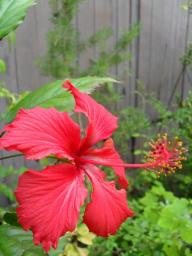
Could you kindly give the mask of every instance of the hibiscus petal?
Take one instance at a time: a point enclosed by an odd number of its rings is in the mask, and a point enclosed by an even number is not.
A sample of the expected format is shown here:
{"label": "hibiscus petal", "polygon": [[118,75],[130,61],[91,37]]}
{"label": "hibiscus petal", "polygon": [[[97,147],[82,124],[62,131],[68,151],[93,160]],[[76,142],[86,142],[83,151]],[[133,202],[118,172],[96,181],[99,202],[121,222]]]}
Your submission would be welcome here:
{"label": "hibiscus petal", "polygon": [[56,248],[60,236],[64,235],[68,231],[73,231],[77,225],[80,207],[83,203],[87,195],[87,191],[84,185],[84,181],[82,171],[69,164],[63,164],[50,167],[40,172],[29,170],[20,176],[18,187],[16,191],[16,198],[20,205],[17,210],[17,213],[19,218],[19,222],[25,230],[32,229],[34,236],[34,243],[37,244],[41,243],[46,252],[49,250],[51,245]]}
{"label": "hibiscus petal", "polygon": [[17,115],[15,120],[4,128],[5,134],[0,140],[0,146],[8,150],[13,150],[20,151],[25,154],[28,159],[40,159],[51,154],[55,154],[59,157],[67,157],[72,160],[72,154],[79,149],[80,143],[80,129],[78,125],[69,117],[67,113],[62,113],[53,108],[48,109],[44,109],[40,107],[37,107],[29,110],[21,110]]}
{"label": "hibiscus petal", "polygon": [[103,173],[93,165],[88,165],[84,167],[86,173],[89,177],[93,185],[93,190],[91,198],[92,200],[88,205],[86,209],[83,221],[89,227],[90,231],[100,236],[106,237],[111,234],[115,234],[120,225],[129,217],[133,216],[133,212],[128,208],[126,200],[126,191],[122,189],[117,191],[113,182],[108,182],[104,181]]}
{"label": "hibiscus petal", "polygon": [[117,118],[108,111],[100,104],[99,104],[93,99],[88,95],[84,93],[82,93],[69,82],[71,81],[66,81],[64,85],[64,88],[66,88],[71,92],[74,97],[76,104],[75,111],[84,113],[87,117],[89,121],[89,123],[87,129],[86,136],[83,143],[83,148],[89,147],[97,142],[107,138],[111,136],[114,131],[117,127]]}
{"label": "hibiscus petal", "polygon": [[116,175],[119,177],[118,182],[121,187],[126,189],[128,185],[128,183],[125,172],[125,168],[123,167],[117,167],[114,165],[119,164],[123,164],[123,162],[120,157],[114,146],[114,144],[112,138],[109,138],[109,139],[105,141],[103,148],[99,149],[89,149],[83,153],[85,154],[81,156],[81,158],[82,160],[88,163],[104,165],[109,166],[113,168]]}

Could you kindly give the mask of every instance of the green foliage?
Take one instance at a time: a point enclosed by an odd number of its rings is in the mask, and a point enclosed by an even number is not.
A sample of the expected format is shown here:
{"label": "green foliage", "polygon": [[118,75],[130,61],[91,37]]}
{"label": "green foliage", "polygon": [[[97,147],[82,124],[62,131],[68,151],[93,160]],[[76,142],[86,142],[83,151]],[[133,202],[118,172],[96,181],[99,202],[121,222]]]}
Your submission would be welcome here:
{"label": "green foliage", "polygon": [[184,55],[181,59],[181,61],[183,65],[187,65],[187,66],[192,64],[192,44],[190,44],[187,49],[186,53]]}
{"label": "green foliage", "polygon": [[191,212],[192,201],[190,200],[175,197],[172,193],[165,190],[161,184],[156,182],[156,185],[141,198],[137,201],[133,200],[130,204],[136,213],[135,217],[127,220],[122,226],[115,236],[111,236],[106,240],[102,238],[97,238],[94,243],[90,248],[90,256],[101,256],[99,255],[108,256],[114,255],[123,256],[152,256],[156,255],[161,256],[186,256],[192,253],[191,247],[192,239],[191,232],[192,234],[192,221]]}
{"label": "green foliage", "polygon": [[[191,199],[186,199],[192,196],[190,188],[192,184],[192,176],[189,172],[192,166],[190,157],[184,168],[185,175],[180,172],[174,176],[159,179],[164,184],[166,188],[170,188],[174,193],[166,191],[162,185],[158,183],[153,173],[146,173],[130,172],[130,198],[134,198],[129,204],[136,212],[135,217],[127,220],[121,227],[116,236],[111,236],[107,239],[99,238],[94,240],[94,235],[89,232],[86,226],[80,225],[73,233],[69,233],[61,238],[58,249],[50,251],[49,256],[101,256],[177,256],[192,256],[191,244],[192,222]],[[113,34],[111,28],[104,28],[85,40],[80,41],[78,33],[72,24],[80,0],[50,0],[52,11],[52,20],[53,26],[48,35],[48,50],[47,54],[40,63],[41,68],[44,74],[58,78],[74,77],[88,75],[106,76],[109,72],[110,68],[132,57],[127,50],[128,46],[139,33],[139,25],[134,25],[130,31],[125,31],[112,49],[108,48],[108,40]],[[143,91],[136,92],[142,99],[142,108],[129,107],[117,111],[116,104],[121,98],[111,85],[115,80],[105,77],[84,77],[80,79],[72,79],[73,83],[82,91],[90,93],[100,84],[108,83],[94,94],[99,101],[111,107],[112,112],[119,116],[119,128],[114,135],[116,145],[122,156],[127,157],[128,149],[133,149],[135,154],[143,156],[146,150],[146,146],[138,150],[131,148],[133,140],[142,140],[146,142],[160,131],[169,131],[172,137],[179,135],[185,142],[191,154],[192,150],[191,144],[192,108],[192,98],[191,93],[186,101],[173,111],[168,110],[164,104],[152,95],[147,94]],[[46,85],[20,96],[11,93],[5,88],[1,88],[0,95],[8,100],[10,106],[7,111],[5,118],[6,122],[11,122],[20,108],[31,108],[38,105],[44,107],[55,107],[61,111],[71,111],[74,103],[71,95],[62,89],[63,79]],[[45,255],[39,247],[34,247],[31,234],[23,232],[18,226],[16,214],[10,211],[6,212],[0,209],[1,220],[0,233],[0,255]],[[92,47],[97,47],[98,53],[98,58],[90,59],[89,67],[85,70],[80,67],[76,59],[83,52]],[[16,183],[10,185],[0,184],[0,192],[9,199],[14,207],[14,200],[13,191]],[[1,167],[0,172],[1,179],[5,179],[10,176],[16,176],[25,169],[17,170]],[[191,45],[182,59],[182,65],[191,65]],[[144,111],[147,104],[156,115],[152,121]],[[6,66],[0,61],[0,72],[6,72]],[[47,159],[40,162],[47,165]],[[107,174],[112,172],[106,169]],[[106,178],[111,179],[111,174]],[[150,190],[145,195],[146,189]],[[184,196],[187,198],[179,198]]]}
{"label": "green foliage", "polygon": [[[99,40],[103,38],[102,35],[101,37],[103,31],[106,31],[106,29],[96,33],[97,41],[96,40],[97,44],[99,55],[98,53],[98,58],[90,60],[90,65],[86,71],[83,71],[83,74],[87,73],[92,75],[97,74],[101,76],[102,74],[102,76],[109,73],[110,68],[111,68],[119,64],[128,60],[130,60],[131,56],[127,49],[131,42],[139,35],[140,29],[140,25],[138,24],[134,24],[130,29],[129,31],[124,31],[114,47],[110,50],[109,49],[108,45],[108,40],[111,36],[105,36],[105,40]],[[122,70],[123,74],[125,70]]]}
{"label": "green foliage", "polygon": [[[140,27],[138,24],[132,26],[131,30],[124,32],[113,49],[109,50],[108,44],[109,40],[113,34],[111,28],[107,28],[105,27],[98,31],[93,35],[81,41],[78,33],[73,24],[77,9],[82,0],[49,0],[52,11],[52,16],[51,20],[53,25],[52,29],[48,33],[47,39],[48,45],[48,49],[47,53],[38,63],[43,74],[56,78],[73,77],[77,77],[89,75],[105,76],[109,74],[109,69],[117,64],[130,59],[130,53],[127,52],[128,45],[132,42],[134,38],[138,36]],[[78,63],[77,58],[81,53],[86,52],[86,50],[97,46],[98,52],[98,57],[90,60],[89,67],[83,70]]]}
{"label": "green foliage", "polygon": [[5,73],[7,68],[5,63],[1,58],[0,60],[0,73]]}
{"label": "green foliage", "polygon": [[[0,184],[0,194],[6,197],[10,201],[10,205],[5,208],[11,208],[7,213],[4,208],[0,208],[0,255],[5,256],[22,256],[45,255],[41,248],[33,245],[31,233],[27,233],[23,231],[17,221],[17,217],[15,211],[15,199],[13,191],[15,190],[16,184],[16,179],[12,179],[23,173],[27,169],[21,168],[18,170],[12,167],[6,167],[0,166],[0,179],[6,182]],[[18,110],[22,108],[31,108],[37,105],[45,107],[49,107],[53,106],[58,108],[60,110],[64,110],[65,108],[69,111],[71,110],[74,103],[71,95],[62,88],[63,80],[62,80],[49,84],[45,85],[32,92],[25,93],[21,95],[14,95],[5,88],[1,88],[0,92],[0,96],[9,99],[9,105],[5,121],[10,121],[14,118]],[[57,254],[68,256],[72,255],[83,256],[87,255],[87,251],[86,247],[91,244],[95,236],[89,232],[87,227],[84,225],[80,225],[73,234],[66,235],[66,237],[62,238],[59,246],[56,252],[52,250],[49,255],[59,255]],[[90,93],[102,84],[108,84],[116,82],[114,79],[106,77],[83,77],[79,79],[71,79],[72,83],[76,86],[83,92]],[[7,182],[11,176],[11,182],[8,186]],[[8,244],[4,244],[6,240]]]}
{"label": "green foliage", "polygon": [[[98,74],[96,75],[102,76],[109,73],[110,68],[111,68],[119,64],[128,60],[130,60],[131,56],[127,49],[129,44],[138,36],[140,29],[140,25],[136,24],[131,27],[130,31],[125,31],[117,42],[115,46],[110,50],[108,48],[108,40],[110,37],[106,38],[106,35],[104,41],[100,40],[100,38],[103,39],[102,32],[107,30],[106,29],[96,33],[95,35],[98,39],[94,41],[97,42],[101,41],[98,45],[98,51],[99,53],[98,58],[90,60],[90,66],[85,70],[87,71],[83,71],[83,75],[87,73],[93,75]],[[122,70],[123,74],[124,70]]]}
{"label": "green foliage", "polygon": [[150,104],[150,107],[156,111],[156,119],[152,121],[151,126],[153,123],[153,128],[156,128],[155,132],[160,128],[161,130],[168,131],[170,136],[174,137],[177,136],[183,141],[184,141],[189,153],[191,153],[192,151],[192,139],[191,135],[192,117],[192,92],[189,92],[187,98],[182,102],[174,109],[171,111],[166,108],[162,102],[152,97],[148,99],[148,103]]}
{"label": "green foliage", "polygon": [[15,94],[11,92],[7,89],[3,87],[0,87],[0,98],[5,98],[9,100],[10,102],[10,104],[14,104],[16,101],[16,96],[17,98],[16,94]]}
{"label": "green foliage", "polygon": [[34,4],[34,1],[32,0],[1,0],[0,3],[0,40],[13,30],[19,25],[21,24],[24,18],[29,7]]}
{"label": "green foliage", "polygon": [[51,256],[88,256],[88,252],[87,247],[93,244],[95,237],[95,235],[89,231],[86,225],[84,224],[80,224],[73,233],[68,233],[65,237],[60,240],[58,247],[56,251],[52,249],[49,254]]}
{"label": "green foliage", "polygon": [[14,175],[18,174],[19,175],[23,173],[23,172],[27,170],[26,169],[25,167],[21,167],[18,169],[16,169],[12,166],[7,167],[1,166],[0,167],[0,178],[6,178],[11,176]]}
{"label": "green foliage", "polygon": [[149,128],[150,126],[150,122],[143,110],[138,108],[132,107],[128,107],[123,109],[118,112],[119,122],[119,126],[117,132],[113,134],[116,144],[116,145],[120,150],[122,156],[126,157],[130,143],[130,139],[135,138],[145,138],[145,134]]}
{"label": "green foliage", "polygon": [[11,188],[10,189],[8,185],[1,183],[0,184],[0,194],[2,194],[7,197],[10,201],[14,201],[15,199],[12,189]]}
{"label": "green foliage", "polygon": [[[139,108],[130,106],[118,111],[116,110],[115,105],[120,98],[117,94],[113,87],[109,90],[103,87],[102,90],[95,93],[96,99],[104,103],[110,107],[114,114],[116,114],[119,118],[119,127],[113,135],[115,142],[115,144],[122,157],[127,160],[131,152],[142,160],[148,151],[149,147],[148,143],[151,139],[155,139],[158,133],[168,132],[170,140],[175,137],[179,137],[184,142],[184,146],[189,150],[186,154],[188,160],[184,162],[184,166],[182,170],[171,176],[160,177],[160,180],[166,188],[172,190],[176,196],[191,198],[192,196],[192,191],[190,188],[192,185],[192,175],[191,171],[192,165],[192,159],[191,155],[192,151],[192,139],[191,135],[192,119],[192,92],[188,92],[188,97],[174,109],[170,110],[159,100],[152,94],[147,93],[142,87],[136,93],[142,101],[142,106],[140,102]],[[131,196],[136,197],[140,196],[154,184],[154,175],[147,173],[141,173],[134,170],[130,171],[131,175],[130,178],[134,182],[130,182],[131,190]],[[146,105],[153,113],[153,118],[150,117],[146,111]],[[106,170],[109,175],[109,179],[114,178],[110,171]],[[109,98],[109,94],[115,96]]]}
{"label": "green foliage", "polygon": [[[5,77],[7,69],[6,62],[5,64],[4,60],[0,59],[0,72],[2,75],[2,80],[0,80],[0,99],[2,98],[6,99],[7,102],[9,106],[10,106],[15,103],[18,97],[19,96],[14,93],[10,92],[6,87],[5,82]],[[4,115],[5,114],[1,112],[0,115],[0,120],[2,120]]]}
{"label": "green foliage", "polygon": [[[110,83],[108,83],[101,87],[97,90],[93,92],[93,96],[96,101],[102,104],[107,107],[111,111],[115,113],[116,109],[116,105],[121,99],[121,97],[119,93],[117,93],[116,89],[115,91],[114,84]],[[121,86],[121,84],[119,82],[116,86]]]}
{"label": "green foliage", "polygon": [[[63,80],[59,80],[52,83],[39,87],[39,88],[23,97],[15,104],[9,109],[5,117],[6,122],[10,122],[16,115],[20,108],[28,109],[37,106],[45,107],[46,108],[50,107],[54,107],[61,111],[71,111],[74,105],[74,100],[70,93],[63,89],[62,85],[64,82]],[[113,79],[108,77],[81,77],[83,78],[71,79],[69,80],[83,92],[91,93],[96,88],[102,84],[117,82]]]}
{"label": "green foliage", "polygon": [[181,6],[184,10],[188,10],[188,9],[192,8],[192,1],[190,0],[188,0],[188,1],[182,4]]}
{"label": "green foliage", "polygon": [[16,202],[15,201],[14,191],[16,186],[16,179],[13,179],[13,177],[16,177],[21,174],[27,169],[23,167],[20,167],[22,168],[16,170],[16,169],[11,166],[8,167],[0,166],[0,178],[4,180],[10,177],[12,177],[12,181],[11,184],[7,184],[6,182],[2,183],[0,183],[0,195],[2,195],[4,196],[12,202]]}
{"label": "green foliage", "polygon": [[21,227],[19,223],[18,224],[17,216],[15,212],[6,212],[3,216],[3,221],[12,226]]}
{"label": "green foliage", "polygon": [[27,232],[27,233],[20,228],[11,226],[7,224],[8,225],[1,225],[0,228],[0,238],[1,236],[0,243],[0,255],[3,256],[42,256],[46,254],[43,251],[40,247],[35,247],[32,240],[33,240],[31,232]]}
{"label": "green foliage", "polygon": [[40,64],[43,73],[49,74],[53,77],[58,78],[70,77],[76,73],[76,69],[74,65],[75,63],[72,64],[73,61],[75,61],[77,54],[77,50],[76,43],[77,33],[73,27],[72,22],[77,6],[78,0],[59,0],[61,1],[50,0],[50,5],[52,9],[52,19],[51,19],[54,28],[50,31],[49,31],[47,39],[48,41],[48,53]]}

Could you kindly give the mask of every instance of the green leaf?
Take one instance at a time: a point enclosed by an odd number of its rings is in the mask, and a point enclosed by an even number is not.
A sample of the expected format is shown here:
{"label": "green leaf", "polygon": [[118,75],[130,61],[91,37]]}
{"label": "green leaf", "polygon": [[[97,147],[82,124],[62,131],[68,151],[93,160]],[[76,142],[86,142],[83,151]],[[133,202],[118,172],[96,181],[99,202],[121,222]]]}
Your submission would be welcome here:
{"label": "green leaf", "polygon": [[[30,109],[38,105],[39,106],[47,108],[51,107],[55,107],[60,111],[72,111],[74,104],[73,98],[70,93],[63,89],[62,85],[64,81],[63,80],[59,80],[52,83],[47,84],[28,94],[19,101],[10,109],[5,117],[5,122],[11,122],[15,117],[17,113],[20,108]],[[81,78],[75,79],[70,79],[73,84],[77,87],[83,92],[90,93],[96,88],[100,85],[106,83],[113,83],[118,81],[111,78],[105,77],[99,78],[101,77],[85,77]]]}
{"label": "green leaf", "polygon": [[78,235],[85,236],[88,234],[89,234],[89,230],[87,226],[85,224],[81,224],[79,227],[78,226],[76,231]]}
{"label": "green leaf", "polygon": [[171,246],[165,245],[163,248],[163,249],[166,253],[166,256],[180,256],[180,255],[177,245],[173,244]]}
{"label": "green leaf", "polygon": [[188,10],[188,5],[189,4],[185,3],[180,6],[186,11]]}
{"label": "green leaf", "polygon": [[17,216],[15,212],[6,212],[3,217],[3,219],[6,223],[11,225],[12,226],[20,227],[20,225],[17,220]]}
{"label": "green leaf", "polygon": [[0,73],[5,73],[6,71],[6,66],[5,62],[1,59],[0,60]]}
{"label": "green leaf", "polygon": [[77,231],[77,240],[81,242],[83,244],[87,245],[91,245],[93,242],[94,237],[95,239],[95,234],[91,233],[86,225],[82,224],[77,228],[76,233]]}
{"label": "green leaf", "polygon": [[0,39],[1,39],[7,35],[7,34],[13,30],[20,24],[21,24],[26,14],[27,10],[30,6],[34,4],[34,0],[1,0],[0,3]]}
{"label": "green leaf", "polygon": [[185,256],[192,256],[192,253],[190,249],[188,247],[185,251]]}
{"label": "green leaf", "polygon": [[66,245],[67,244],[68,244],[70,240],[70,236],[68,232],[67,234],[59,239],[59,241],[58,245],[56,249],[51,248],[49,252],[49,256],[58,256],[62,255],[63,256],[64,249]]}
{"label": "green leaf", "polygon": [[180,226],[180,234],[182,239],[187,243],[192,244],[192,219],[191,222],[187,221],[186,220],[185,226],[184,224],[181,228]]}
{"label": "green leaf", "polygon": [[72,244],[67,244],[64,251],[64,255],[69,256],[80,256],[76,246]]}
{"label": "green leaf", "polygon": [[16,169],[12,166],[0,166],[0,177],[4,178],[14,175],[19,175],[26,171],[26,167],[21,167],[18,169]]}
{"label": "green leaf", "polygon": [[7,89],[1,86],[0,87],[0,98],[7,98],[12,103],[16,102],[16,95],[15,94],[11,92]]}
{"label": "green leaf", "polygon": [[34,246],[31,232],[26,232],[19,228],[13,227],[9,225],[1,225],[0,228],[0,256],[41,256],[46,255],[41,248],[41,247]]}
{"label": "green leaf", "polygon": [[192,1],[190,0],[186,1],[185,3],[181,4],[181,8],[185,10],[186,11],[192,7]]}
{"label": "green leaf", "polygon": [[93,244],[93,240],[95,237],[95,235],[91,233],[89,234],[86,235],[88,236],[80,236],[76,239],[83,244],[88,245],[92,245]]}
{"label": "green leaf", "polygon": [[176,229],[178,231],[183,226],[185,222],[185,218],[188,217],[188,210],[187,205],[188,207],[188,201],[185,199],[175,199],[175,201],[171,204],[164,207],[161,213],[158,223],[159,226],[168,230],[171,230],[173,233]]}
{"label": "green leaf", "polygon": [[12,189],[11,189],[6,185],[2,183],[0,185],[0,195],[2,193],[4,195],[10,200],[13,201],[15,201],[15,199]]}

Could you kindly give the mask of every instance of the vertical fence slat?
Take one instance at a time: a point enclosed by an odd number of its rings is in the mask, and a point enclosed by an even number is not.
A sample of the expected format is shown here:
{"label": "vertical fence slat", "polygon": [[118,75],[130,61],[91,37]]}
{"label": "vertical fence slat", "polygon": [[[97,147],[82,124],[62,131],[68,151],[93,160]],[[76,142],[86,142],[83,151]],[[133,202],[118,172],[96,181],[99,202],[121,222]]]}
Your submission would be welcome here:
{"label": "vertical fence slat", "polygon": [[[130,61],[126,61],[118,65],[117,69],[118,73],[118,79],[122,81],[124,83],[118,88],[122,96],[123,94],[123,99],[120,105],[120,106],[130,104],[130,96],[132,93],[132,83],[130,82],[129,75],[131,71],[130,68]],[[127,1],[123,1],[119,0],[118,3],[118,14],[117,19],[118,17],[117,28],[117,36],[119,40],[124,32],[129,30],[130,26],[130,16],[131,12],[130,7],[130,0]],[[127,51],[130,51],[130,47],[127,47]],[[131,57],[134,58],[134,56]]]}
{"label": "vertical fence slat", "polygon": [[[14,93],[19,93],[18,88],[18,77],[16,59],[16,49],[14,45],[13,44],[11,48],[9,48],[8,43],[6,40],[3,40],[0,49],[0,56],[5,62],[7,66],[7,71],[5,81],[5,87],[9,90]],[[3,161],[1,163],[4,167],[11,165],[15,167],[16,168],[18,168],[24,164],[24,162],[22,158],[19,158],[15,159],[11,159]],[[1,107],[1,111],[2,113],[5,111],[7,103],[6,101],[1,99],[0,102]],[[3,151],[1,153],[2,156],[6,154],[6,155],[11,153]],[[4,124],[2,121],[1,125],[4,126]]]}
{"label": "vertical fence slat", "polygon": [[[94,0],[91,0],[87,1],[83,1],[83,3],[80,3],[78,10],[77,17],[77,24],[76,24],[79,35],[78,39],[81,43],[81,41],[86,41],[88,38],[94,34]],[[94,56],[94,48],[90,48],[85,51],[79,54],[79,56],[77,56],[78,60],[77,59],[78,63],[82,69],[85,69],[89,67],[90,61]]]}
{"label": "vertical fence slat", "polygon": [[[35,69],[36,67],[38,70],[38,66],[35,62],[39,60],[38,59],[44,56],[46,52],[47,48],[47,33],[51,26],[50,24],[51,14],[51,10],[49,4],[47,0],[39,0],[37,5],[34,6],[34,10],[35,34],[37,34],[36,39],[37,39],[36,44],[36,55],[34,60],[35,65]],[[37,70],[38,72],[38,82],[39,82],[38,86],[42,85],[42,84],[46,83],[50,80],[49,78],[44,76]]]}
{"label": "vertical fence slat", "polygon": [[[95,3],[95,32],[97,32],[103,28],[105,27],[109,27],[112,28],[113,17],[112,2],[111,0],[104,0],[106,1],[100,0],[96,0]],[[107,41],[108,46],[107,44],[109,50],[112,49],[114,41],[114,38],[112,38]],[[97,58],[99,54],[99,50],[98,47],[96,47],[95,54],[95,55]],[[115,74],[111,72],[112,77]]]}
{"label": "vertical fence slat", "polygon": [[[192,81],[191,66],[190,66],[186,68],[185,72],[185,76],[183,80],[183,95],[185,99],[188,95],[189,90],[192,90]],[[188,17],[186,29],[186,51],[188,48],[190,44],[191,46],[192,42],[192,9],[191,7],[188,11]]]}
{"label": "vertical fence slat", "polygon": [[17,31],[16,50],[16,57],[18,76],[19,90],[21,91],[28,90],[26,89],[31,90],[37,88],[39,85],[39,73],[37,68],[35,64],[35,62],[39,56],[38,55],[38,50],[37,43],[38,41],[35,20],[34,7],[31,7],[26,18],[24,23],[19,27]]}
{"label": "vertical fence slat", "polygon": [[168,103],[170,95],[174,87],[174,84],[181,70],[180,58],[184,52],[185,46],[185,38],[187,15],[183,14],[183,10],[181,8],[181,3],[184,1],[170,0],[155,1],[147,0],[141,0],[141,18],[142,30],[140,38],[140,46],[139,69],[139,78],[144,81],[148,92],[152,92],[166,104]]}

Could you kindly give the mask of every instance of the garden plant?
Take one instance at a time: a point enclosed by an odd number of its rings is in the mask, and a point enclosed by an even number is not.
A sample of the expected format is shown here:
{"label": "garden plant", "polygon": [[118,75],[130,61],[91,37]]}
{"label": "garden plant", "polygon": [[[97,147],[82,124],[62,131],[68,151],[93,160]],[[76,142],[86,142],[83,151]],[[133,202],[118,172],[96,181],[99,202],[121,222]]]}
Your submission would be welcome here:
{"label": "garden plant", "polygon": [[[0,177],[3,182],[0,185],[0,199],[6,199],[6,203],[0,207],[0,255],[7,256],[41,255],[60,256],[154,256],[192,256],[192,192],[190,188],[192,184],[191,166],[192,140],[191,132],[192,120],[192,93],[185,99],[176,95],[176,84],[168,105],[174,99],[176,103],[174,109],[167,107],[151,93],[147,93],[144,87],[139,84],[135,93],[142,98],[143,108],[131,106],[122,109],[116,108],[116,103],[121,97],[115,88],[118,81],[109,77],[109,68],[132,57],[127,52],[127,47],[139,34],[139,25],[134,25],[130,31],[125,32],[112,50],[108,51],[104,43],[112,33],[106,28],[76,46],[77,33],[71,23],[74,17],[76,8],[80,1],[74,0],[51,0],[53,29],[48,33],[48,54],[39,62],[40,70],[53,78],[60,79],[44,85],[33,91],[16,94],[7,89],[3,76],[6,72],[6,63],[0,59],[0,72],[2,76],[0,91],[0,97],[7,101],[7,109],[0,115],[2,126],[0,137],[0,148],[2,152],[0,159]],[[11,33],[23,20],[29,7],[35,3],[31,0],[11,1],[11,4],[4,0],[0,4],[0,40],[7,40]],[[99,58],[90,61],[90,67],[84,70],[74,62],[77,55],[96,44],[101,45]],[[26,162],[31,160],[37,163],[37,169],[22,166],[18,169],[2,164],[10,159],[24,158]],[[191,64],[191,44],[180,60],[183,66],[179,79]],[[133,141],[140,141],[139,148],[131,147],[133,163],[128,155],[129,145],[133,145]],[[154,119],[150,118],[144,110],[147,104],[156,114]],[[11,184],[6,182],[11,177]]]}

